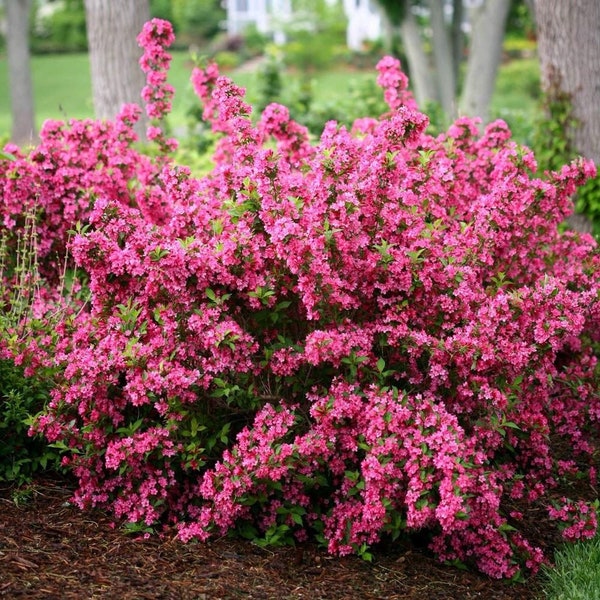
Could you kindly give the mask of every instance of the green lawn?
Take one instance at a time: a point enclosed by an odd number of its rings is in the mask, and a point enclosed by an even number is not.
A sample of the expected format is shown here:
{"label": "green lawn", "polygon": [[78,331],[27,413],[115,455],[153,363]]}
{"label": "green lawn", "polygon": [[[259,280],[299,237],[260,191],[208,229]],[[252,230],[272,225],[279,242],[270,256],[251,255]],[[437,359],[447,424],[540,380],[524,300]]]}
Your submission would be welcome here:
{"label": "green lawn", "polygon": [[554,566],[544,568],[544,588],[546,600],[600,600],[600,533],[594,539],[572,544],[566,544],[557,551]]}
{"label": "green lawn", "polygon": [[[32,71],[37,121],[38,127],[46,118],[61,119],[93,117],[93,109],[88,59],[85,54],[35,56],[32,60]],[[505,118],[514,129],[518,139],[526,138],[526,134],[519,130],[527,128],[535,109],[536,103],[532,95],[535,91],[537,83],[537,61],[531,59],[512,62],[502,66],[492,107],[493,116]],[[174,52],[169,80],[176,90],[171,123],[176,129],[185,125],[185,113],[196,101],[189,80],[192,65],[187,52]],[[333,70],[316,76],[314,85],[315,101],[334,99],[348,90],[349,80],[374,77],[376,72],[348,72],[344,70]],[[0,55],[0,137],[5,137],[10,129],[10,111],[6,57]],[[238,85],[247,88],[249,102],[256,100],[257,76],[253,73],[236,71],[231,75]],[[297,77],[287,75],[286,82],[297,81]]]}
{"label": "green lawn", "polygon": [[[86,54],[34,56],[32,60],[32,75],[34,87],[36,118],[38,127],[46,118],[61,119],[93,117],[93,106],[88,58]],[[174,55],[170,81],[178,91],[174,108],[176,120],[183,119],[185,103],[191,101],[192,93],[189,81],[190,66],[187,53],[180,52]],[[8,94],[8,79],[6,57],[0,57],[0,136],[10,130],[10,100]]]}
{"label": "green lawn", "polygon": [[[87,55],[52,55],[35,57],[32,62],[32,77],[34,85],[35,104],[38,126],[45,118],[81,118],[91,115],[93,110],[92,105],[89,69]],[[4,134],[10,130],[10,109],[9,86],[7,69],[6,56],[1,56],[0,61],[0,134]]]}

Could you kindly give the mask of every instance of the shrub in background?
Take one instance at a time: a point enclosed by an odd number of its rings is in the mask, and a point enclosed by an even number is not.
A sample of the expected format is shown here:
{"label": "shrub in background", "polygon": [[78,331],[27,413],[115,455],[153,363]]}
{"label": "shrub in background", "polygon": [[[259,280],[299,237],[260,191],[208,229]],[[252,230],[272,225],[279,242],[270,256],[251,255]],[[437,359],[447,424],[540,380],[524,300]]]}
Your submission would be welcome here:
{"label": "shrub in background", "polygon": [[337,52],[342,52],[345,45],[345,28],[347,20],[341,3],[329,3],[325,0],[298,0],[294,7],[294,19],[284,25],[287,40],[283,47],[286,65],[299,70],[305,76],[310,77],[310,74],[328,67],[334,60]]}
{"label": "shrub in background", "polygon": [[270,103],[281,101],[283,88],[282,76],[283,64],[283,58],[282,53],[276,45],[272,44],[266,48],[264,60],[258,70],[258,98],[256,106],[259,115]]}
{"label": "shrub in background", "polygon": [[387,112],[389,108],[384,101],[374,78],[360,81],[354,79],[349,75],[348,87],[341,96],[336,100],[317,102],[300,102],[291,104],[290,110],[294,118],[307,127],[314,135],[319,136],[328,121],[333,120],[351,129],[353,122],[360,118],[370,117],[377,118]]}
{"label": "shrub in background", "polygon": [[42,7],[38,2],[33,3],[31,35],[30,40],[32,53],[42,53],[83,52],[87,51],[87,38],[85,8],[83,0],[65,0],[56,4],[46,3]]}
{"label": "shrub in background", "polygon": [[255,105],[259,114],[271,103],[285,103],[288,107],[292,118],[308,128],[309,132],[316,137],[320,136],[326,123],[332,119],[350,128],[356,119],[368,117],[376,118],[390,110],[383,99],[375,78],[358,80],[349,75],[347,84],[336,99],[321,101],[314,101],[313,80],[308,77],[303,77],[297,82],[285,84],[283,52],[273,46],[267,52],[264,63],[258,71],[258,96]]}
{"label": "shrub in background", "polygon": [[216,36],[222,29],[222,24],[226,18],[225,5],[219,0],[172,0],[170,4],[174,22],[180,41],[189,44],[204,44]]}
{"label": "shrub in background", "polygon": [[246,53],[249,57],[256,57],[262,55],[272,42],[270,38],[265,34],[261,33],[258,29],[255,24],[249,24],[243,31],[244,48]]}
{"label": "shrub in background", "polygon": [[[241,90],[211,65],[193,73],[193,84],[204,105],[203,115],[218,135],[213,172],[199,180],[164,156],[153,160],[134,154],[125,118],[107,128],[55,125],[42,132],[42,149],[58,130],[61,150],[46,161],[47,179],[9,190],[9,198],[27,189],[20,202],[59,198],[65,202],[43,205],[49,223],[60,209],[71,219],[85,220],[69,243],[61,226],[47,227],[40,240],[69,247],[75,265],[89,281],[90,304],[55,327],[58,337],[49,365],[61,373],[50,403],[33,428],[66,452],[64,461],[80,482],[74,498],[81,507],[102,506],[140,531],[175,528],[181,539],[207,539],[234,529],[265,543],[290,543],[313,536],[335,553],[368,556],[373,543],[425,531],[439,559],[469,562],[493,577],[510,577],[541,564],[543,552],[520,532],[524,510],[541,507],[568,539],[591,537],[596,529],[596,505],[565,493],[574,478],[595,480],[594,437],[600,415],[595,347],[600,317],[597,246],[590,236],[562,232],[559,226],[572,209],[571,194],[595,169],[586,161],[575,162],[542,180],[531,176],[536,164],[531,152],[513,143],[503,122],[492,123],[480,137],[475,123],[462,119],[437,138],[424,134],[428,119],[417,110],[396,60],[381,60],[378,79],[390,110],[379,119],[358,119],[350,129],[329,122],[315,145],[282,105],[270,104],[254,126]],[[147,70],[165,72],[165,47],[173,40],[167,23],[153,20],[141,35]],[[61,171],[98,138],[106,152],[89,161],[89,170]],[[157,74],[147,95],[155,117],[168,108]],[[151,132],[165,154],[173,145],[156,124]],[[37,150],[18,158],[25,172],[35,172]],[[564,440],[574,450],[568,458],[556,453],[552,440]],[[72,193],[60,195],[59,171]],[[119,174],[114,184],[106,182],[108,168]],[[108,137],[121,143],[104,146]]]}

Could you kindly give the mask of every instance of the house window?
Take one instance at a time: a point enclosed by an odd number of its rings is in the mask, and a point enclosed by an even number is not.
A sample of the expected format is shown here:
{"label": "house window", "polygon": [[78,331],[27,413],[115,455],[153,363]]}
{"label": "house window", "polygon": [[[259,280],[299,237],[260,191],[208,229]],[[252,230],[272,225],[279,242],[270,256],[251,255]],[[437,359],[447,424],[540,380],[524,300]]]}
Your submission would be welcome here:
{"label": "house window", "polygon": [[247,12],[248,10],[248,0],[236,0],[236,8],[237,12]]}

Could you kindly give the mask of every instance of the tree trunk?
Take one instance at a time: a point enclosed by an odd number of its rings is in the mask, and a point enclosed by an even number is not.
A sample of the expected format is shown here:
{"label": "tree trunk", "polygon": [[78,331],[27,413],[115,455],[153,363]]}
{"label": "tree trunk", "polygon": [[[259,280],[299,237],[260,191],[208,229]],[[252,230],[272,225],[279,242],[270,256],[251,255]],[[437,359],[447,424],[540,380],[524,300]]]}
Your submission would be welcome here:
{"label": "tree trunk", "polygon": [[460,112],[469,116],[481,117],[484,123],[489,119],[489,107],[494,90],[497,72],[501,58],[506,21],[511,0],[486,0],[481,6],[473,9],[472,20],[472,34],[464,88],[460,104]]}
{"label": "tree trunk", "polygon": [[34,142],[36,137],[33,95],[28,38],[29,38],[29,26],[30,0],[7,0],[5,4],[7,23],[7,32],[6,36],[8,60],[12,122],[11,140],[15,143],[21,145]]}
{"label": "tree trunk", "polygon": [[533,19],[534,23],[536,22],[535,7],[535,0],[525,0],[525,3]]}
{"label": "tree trunk", "polygon": [[600,165],[600,2],[596,0],[535,0],[535,9],[538,31],[538,44],[542,81],[542,86],[550,101],[565,94],[570,98],[573,114],[578,123],[572,132],[566,132],[570,137],[577,152]]}
{"label": "tree trunk", "polygon": [[452,117],[456,114],[455,97],[456,89],[454,76],[455,70],[453,62],[454,56],[448,29],[445,21],[443,4],[438,0],[429,0],[428,4],[430,9],[432,33],[433,52],[436,69],[439,97],[443,110],[448,117]]}
{"label": "tree trunk", "polygon": [[453,10],[451,32],[452,30],[452,46],[455,86],[455,94],[457,87],[457,82],[459,81],[460,67],[463,59],[464,45],[464,35],[462,30],[464,15],[464,11],[463,0],[453,0]]}
{"label": "tree trunk", "polygon": [[382,15],[382,31],[383,45],[385,52],[389,54],[393,54],[394,48],[394,41],[395,27],[386,14]]}
{"label": "tree trunk", "polygon": [[436,92],[427,56],[424,50],[418,25],[410,8],[410,3],[407,4],[400,27],[400,32],[407,58],[410,74],[410,79],[417,104],[423,109],[427,102],[436,101],[440,101]]}
{"label": "tree trunk", "polygon": [[[94,105],[96,117],[102,119],[113,119],[119,112],[124,103],[134,103],[141,104],[141,91],[145,83],[144,75],[139,65],[139,60],[142,54],[136,39],[144,24],[150,18],[149,0],[129,0],[117,2],[113,0],[85,0],[86,18]],[[145,131],[145,123],[138,123],[138,136]]]}

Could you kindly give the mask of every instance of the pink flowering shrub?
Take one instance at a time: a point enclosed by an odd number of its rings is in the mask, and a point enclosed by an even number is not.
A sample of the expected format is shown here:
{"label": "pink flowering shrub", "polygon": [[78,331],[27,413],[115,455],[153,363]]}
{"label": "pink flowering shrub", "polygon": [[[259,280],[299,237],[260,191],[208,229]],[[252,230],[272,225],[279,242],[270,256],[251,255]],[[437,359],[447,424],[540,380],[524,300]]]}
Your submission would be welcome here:
{"label": "pink flowering shrub", "polygon": [[[489,125],[480,137],[473,122],[463,118],[437,139],[424,134],[428,119],[417,110],[397,61],[386,57],[377,68],[390,111],[378,119],[358,120],[350,132],[331,121],[315,143],[282,105],[269,105],[254,124],[243,91],[211,66],[194,72],[192,82],[204,105],[204,116],[220,136],[211,175],[198,180],[165,158],[150,160],[134,150],[129,117],[112,124],[50,125],[39,148],[10,166],[26,176],[25,187],[6,188],[5,227],[16,226],[17,205],[43,198],[34,192],[47,184],[37,164],[46,164],[55,193],[43,204],[42,254],[67,245],[74,264],[85,275],[91,296],[86,309],[58,324],[53,361],[63,374],[35,428],[66,451],[64,461],[80,481],[74,499],[80,507],[101,506],[138,528],[175,527],[183,540],[208,538],[235,529],[273,544],[315,537],[336,554],[367,553],[373,543],[425,530],[439,559],[467,561],[493,577],[511,577],[523,567],[535,570],[544,556],[518,529],[528,506],[544,507],[569,538],[590,537],[596,530],[595,506],[563,493],[574,476],[594,479],[595,437],[600,415],[596,354],[600,313],[597,246],[591,237],[562,231],[561,224],[572,209],[571,195],[595,170],[589,162],[576,162],[542,180],[536,178],[532,152],[515,144],[502,121]],[[167,23],[153,20],[139,40],[159,56],[172,37]],[[146,99],[160,114],[169,98],[164,78],[152,76]],[[555,441],[565,440],[574,450],[568,460],[555,453]],[[86,222],[67,243],[66,231],[77,219]],[[173,147],[153,128],[163,153]],[[73,177],[58,178],[64,166]]]}
{"label": "pink flowering shrub", "polygon": [[4,233],[19,232],[25,227],[25,216],[31,211],[37,214],[38,257],[42,274],[55,283],[64,267],[63,261],[70,232],[76,224],[85,225],[97,198],[137,207],[149,222],[159,223],[166,218],[165,212],[170,202],[168,189],[172,171],[163,172],[168,153],[176,148],[176,140],[166,139],[159,124],[169,111],[173,88],[165,82],[171,58],[165,49],[175,40],[170,23],[157,21],[148,24],[138,38],[146,46],[140,64],[147,76],[147,83],[142,94],[152,125],[148,128],[147,137],[158,146],[158,158],[151,159],[136,148],[137,136],[133,128],[142,110],[137,105],[124,105],[115,121],[72,120],[67,123],[48,120],[43,125],[38,146],[26,152],[11,144],[5,147],[5,153],[0,154],[0,195],[3,201],[0,207],[1,226]]}

